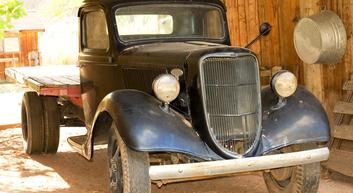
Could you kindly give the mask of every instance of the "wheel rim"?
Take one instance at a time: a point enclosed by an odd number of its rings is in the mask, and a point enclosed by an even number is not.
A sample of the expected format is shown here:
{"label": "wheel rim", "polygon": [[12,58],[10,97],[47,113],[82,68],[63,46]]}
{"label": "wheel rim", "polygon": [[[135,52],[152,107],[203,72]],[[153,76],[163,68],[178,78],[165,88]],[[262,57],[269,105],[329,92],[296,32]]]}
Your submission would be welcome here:
{"label": "wheel rim", "polygon": [[123,178],[122,165],[120,149],[118,148],[117,141],[118,140],[114,139],[113,143],[112,152],[109,160],[110,174],[110,182],[109,186],[110,188],[110,192],[124,193],[123,192]]}

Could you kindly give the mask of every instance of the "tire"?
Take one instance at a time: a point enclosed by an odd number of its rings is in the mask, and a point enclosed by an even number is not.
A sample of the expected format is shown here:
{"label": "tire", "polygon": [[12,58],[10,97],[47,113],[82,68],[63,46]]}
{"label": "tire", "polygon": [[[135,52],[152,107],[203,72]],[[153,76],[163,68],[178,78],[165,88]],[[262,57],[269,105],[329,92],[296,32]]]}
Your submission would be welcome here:
{"label": "tire", "polygon": [[43,107],[44,132],[44,146],[43,153],[47,154],[50,153],[56,153],[58,148],[59,143],[60,131],[60,118],[58,106],[56,97],[45,96],[41,96],[41,99]]}
{"label": "tire", "polygon": [[[268,172],[264,172],[264,180],[267,186],[269,193],[317,193],[320,179],[320,162],[315,163],[301,165],[290,167],[271,170]],[[290,152],[311,149],[312,145],[304,144],[300,144],[302,145],[297,145],[286,148],[284,148],[284,152]]]}
{"label": "tire", "polygon": [[109,183],[109,193],[151,193],[151,182],[149,176],[149,157],[148,153],[135,151],[126,146],[118,133],[114,123],[113,122],[111,129],[111,133],[109,137],[108,150],[108,157]]}
{"label": "tire", "polygon": [[34,154],[38,154],[42,153],[44,145],[44,133],[43,114],[43,110],[41,100],[39,96],[38,96],[36,92],[26,92],[23,97],[22,101],[21,112],[22,131],[24,142],[24,148],[26,153],[30,155]]}

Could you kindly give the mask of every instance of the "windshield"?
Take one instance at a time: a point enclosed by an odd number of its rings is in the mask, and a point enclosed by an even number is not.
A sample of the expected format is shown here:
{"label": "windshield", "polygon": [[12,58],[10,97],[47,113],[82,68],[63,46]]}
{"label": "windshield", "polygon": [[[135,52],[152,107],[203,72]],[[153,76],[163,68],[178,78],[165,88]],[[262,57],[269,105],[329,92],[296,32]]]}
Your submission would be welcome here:
{"label": "windshield", "polygon": [[173,4],[151,4],[147,5],[141,5],[124,7],[116,10],[115,15],[119,37],[124,42],[155,39],[202,39],[220,40],[224,38],[225,29],[224,31],[223,17],[219,8],[214,6],[203,5]]}

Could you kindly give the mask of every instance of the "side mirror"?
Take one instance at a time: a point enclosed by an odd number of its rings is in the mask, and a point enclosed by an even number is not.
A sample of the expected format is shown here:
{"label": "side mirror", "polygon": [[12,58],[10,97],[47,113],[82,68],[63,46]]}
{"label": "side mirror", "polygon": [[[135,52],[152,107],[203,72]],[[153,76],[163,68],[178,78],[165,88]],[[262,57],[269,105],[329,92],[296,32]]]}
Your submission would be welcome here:
{"label": "side mirror", "polygon": [[252,41],[245,46],[245,48],[248,48],[253,44],[260,38],[268,35],[270,32],[272,28],[272,26],[268,23],[267,22],[262,24],[261,25],[259,29],[260,33],[253,41]]}
{"label": "side mirror", "polygon": [[272,29],[272,27],[269,23],[265,22],[267,23],[262,23],[259,29],[260,34],[261,36],[265,36],[269,35],[269,34]]}

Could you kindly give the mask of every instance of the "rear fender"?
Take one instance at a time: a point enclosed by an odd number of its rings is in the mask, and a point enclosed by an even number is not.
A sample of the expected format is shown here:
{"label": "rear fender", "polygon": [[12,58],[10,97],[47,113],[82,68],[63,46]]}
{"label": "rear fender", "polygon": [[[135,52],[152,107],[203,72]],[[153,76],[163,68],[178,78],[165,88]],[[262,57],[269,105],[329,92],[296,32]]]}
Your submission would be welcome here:
{"label": "rear fender", "polygon": [[[182,116],[173,110],[168,111],[161,109],[161,103],[151,96],[145,93],[135,90],[120,90],[108,94],[102,101],[97,109],[92,132],[88,140],[92,147],[92,133],[109,133],[101,130],[109,130],[112,122],[116,124],[119,133],[127,146],[137,151],[150,152],[172,152],[183,153],[206,160],[216,160],[221,158],[213,152],[203,142],[187,120]],[[106,121],[99,121],[108,115],[111,117],[109,123],[109,118],[105,118]],[[92,149],[91,147],[91,153],[89,154],[91,157]]]}

